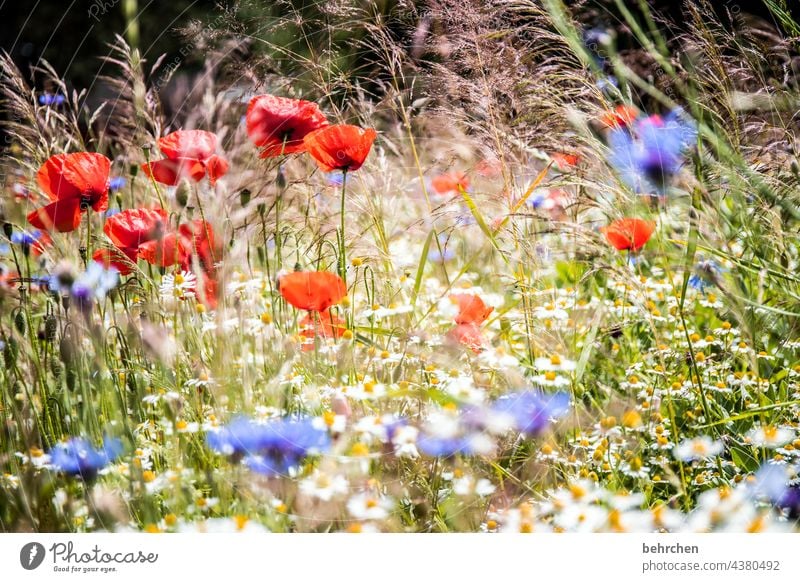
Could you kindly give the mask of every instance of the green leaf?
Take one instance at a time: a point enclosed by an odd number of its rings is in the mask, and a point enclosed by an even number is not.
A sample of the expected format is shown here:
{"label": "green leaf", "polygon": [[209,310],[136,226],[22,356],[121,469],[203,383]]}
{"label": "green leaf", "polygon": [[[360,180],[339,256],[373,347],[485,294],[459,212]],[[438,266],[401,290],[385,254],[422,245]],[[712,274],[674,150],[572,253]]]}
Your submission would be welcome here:
{"label": "green leaf", "polygon": [[433,228],[429,233],[422,250],[415,278],[415,282],[412,295],[411,302],[412,306],[415,305],[418,296],[422,281],[431,243],[435,234],[435,230]]}

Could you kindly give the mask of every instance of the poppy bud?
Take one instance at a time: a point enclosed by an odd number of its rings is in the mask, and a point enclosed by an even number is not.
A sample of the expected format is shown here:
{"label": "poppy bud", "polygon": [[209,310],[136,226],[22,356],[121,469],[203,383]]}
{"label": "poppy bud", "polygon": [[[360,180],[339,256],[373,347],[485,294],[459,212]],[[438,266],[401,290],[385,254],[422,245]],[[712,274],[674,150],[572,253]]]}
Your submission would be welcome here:
{"label": "poppy bud", "polygon": [[76,353],[76,347],[70,337],[62,337],[59,347],[60,356],[63,363],[69,367],[71,363],[75,360]]}
{"label": "poppy bud", "polygon": [[9,337],[5,346],[3,352],[4,361],[6,368],[12,368],[16,362],[17,357],[18,353],[18,343],[13,337]]}
{"label": "poppy bud", "polygon": [[240,202],[242,207],[246,207],[249,203],[251,199],[251,191],[248,189],[242,189],[239,194],[240,196]]}
{"label": "poppy bud", "polygon": [[68,368],[66,371],[66,383],[67,387],[70,392],[75,392],[77,376],[74,370]]}
{"label": "poppy bud", "polygon": [[138,165],[133,165],[130,167],[130,171],[131,177],[135,178],[138,175],[139,167]]}
{"label": "poppy bud", "polygon": [[281,189],[285,189],[287,185],[285,174],[283,170],[282,164],[278,169],[277,177],[276,178],[276,182],[277,186]]}
{"label": "poppy bud", "polygon": [[13,225],[7,222],[3,222],[3,231],[5,236],[10,239],[13,233]]}
{"label": "poppy bud", "polygon": [[49,314],[45,319],[45,330],[44,335],[46,341],[54,341],[56,336],[58,327],[58,323],[57,319],[53,314]]}
{"label": "poppy bud", "polygon": [[27,328],[26,324],[26,320],[22,310],[18,310],[14,317],[14,325],[17,330],[20,334],[25,337]]}
{"label": "poppy bud", "polygon": [[188,180],[189,179],[182,179],[177,188],[175,193],[176,201],[181,208],[185,208],[187,205],[190,193],[191,193],[191,185]]}

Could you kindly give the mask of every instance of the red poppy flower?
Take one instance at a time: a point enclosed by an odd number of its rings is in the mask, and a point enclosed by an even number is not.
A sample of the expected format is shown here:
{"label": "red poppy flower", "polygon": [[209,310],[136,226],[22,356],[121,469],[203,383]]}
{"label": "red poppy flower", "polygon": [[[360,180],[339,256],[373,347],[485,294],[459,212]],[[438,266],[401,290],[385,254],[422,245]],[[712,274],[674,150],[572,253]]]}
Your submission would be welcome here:
{"label": "red poppy flower", "polygon": [[449,297],[459,306],[459,312],[455,318],[455,323],[460,324],[473,323],[479,325],[486,321],[486,320],[493,311],[494,307],[488,307],[479,296],[471,294],[454,294]]}
{"label": "red poppy flower", "polygon": [[484,177],[491,178],[500,176],[502,172],[502,163],[497,159],[482,159],[477,164],[475,168],[478,174]]}
{"label": "red poppy flower", "polygon": [[330,172],[335,170],[354,171],[361,167],[369,153],[373,143],[377,136],[374,129],[365,129],[351,125],[332,125],[309,134],[303,139],[307,150],[323,171]]}
{"label": "red poppy flower", "polygon": [[[345,321],[331,313],[330,309],[318,313],[314,312],[309,312],[299,323],[301,330],[300,335],[304,337],[308,340],[312,340],[317,337],[324,338],[340,338],[343,334],[346,328]],[[313,349],[313,341],[308,341],[303,343],[303,350],[306,351]]]}
{"label": "red poppy flower", "polygon": [[575,154],[571,154],[560,152],[554,152],[550,156],[557,168],[563,172],[577,166],[580,160],[579,156]]}
{"label": "red poppy flower", "polygon": [[262,148],[260,157],[264,158],[305,151],[306,147],[303,141],[306,135],[328,125],[327,119],[316,104],[308,101],[280,97],[266,94],[257,96],[250,100],[246,116],[247,131],[250,138],[257,147]]}
{"label": "red poppy flower", "polygon": [[178,232],[171,232],[166,234],[160,239],[148,241],[139,246],[137,253],[137,258],[141,259],[153,265],[161,267],[169,267],[174,265],[185,266],[190,262],[192,251],[192,241]]}
{"label": "red poppy flower", "polygon": [[45,252],[47,248],[51,246],[53,241],[49,234],[45,231],[41,231],[39,238],[31,245],[31,251],[36,257],[40,256]]}
{"label": "red poppy flower", "polygon": [[178,130],[158,140],[158,145],[166,159],[143,164],[142,168],[146,175],[151,176],[157,182],[172,186],[177,185],[182,178],[187,177],[195,181],[199,181],[207,175],[212,185],[228,171],[228,161],[215,154],[217,147],[217,136],[211,132],[200,130]]}
{"label": "red poppy flower", "polygon": [[216,247],[213,228],[210,223],[198,219],[188,224],[182,224],[179,228],[179,232],[189,243],[190,247],[197,255],[203,269],[210,274],[214,274],[216,257],[220,257],[220,251]]}
{"label": "red poppy flower", "polygon": [[180,225],[177,231],[168,232],[156,240],[152,240],[142,243],[138,248],[138,257],[151,264],[162,267],[177,265],[186,270],[191,270],[193,253],[197,254],[201,266],[207,274],[214,275],[216,251],[213,230],[210,224],[198,219],[192,223]]}
{"label": "red poppy flower", "polygon": [[309,311],[323,312],[339,302],[348,293],[344,282],[336,273],[307,271],[305,272],[291,272],[280,277],[278,281],[279,290],[284,299],[296,308]]}
{"label": "red poppy flower", "polygon": [[624,127],[631,124],[639,116],[639,110],[635,107],[631,105],[619,104],[612,110],[607,111],[601,115],[600,120],[601,124],[609,128],[615,128]]}
{"label": "red poppy flower", "polygon": [[448,338],[452,341],[457,343],[470,349],[475,353],[479,353],[483,350],[485,342],[480,327],[474,323],[464,323],[455,326],[448,333]]}
{"label": "red poppy flower", "polygon": [[624,250],[637,251],[645,245],[652,235],[655,230],[655,222],[634,218],[624,218],[615,221],[606,227],[601,229],[609,243],[618,250]]}
{"label": "red poppy flower", "polygon": [[219,286],[213,274],[203,272],[198,277],[198,292],[197,297],[204,305],[211,309],[216,309],[218,302]]}
{"label": "red poppy flower", "polygon": [[12,271],[8,269],[4,266],[0,266],[0,289],[7,290],[15,290],[19,282],[19,276],[16,271]]}
{"label": "red poppy flower", "polygon": [[52,202],[30,213],[27,218],[30,224],[42,230],[56,230],[60,232],[71,232],[80,226],[81,212],[89,208],[99,212],[106,210],[108,205],[108,187],[111,160],[100,154],[82,152],[70,154],[61,154],[50,157],[37,173],[37,180],[41,188]]}
{"label": "red poppy flower", "polygon": [[163,236],[168,220],[166,211],[162,209],[154,209],[143,208],[125,210],[108,218],[104,226],[104,231],[116,248],[112,249],[100,249],[94,253],[93,259],[107,266],[113,266],[122,275],[130,274],[133,270],[131,263],[136,263],[138,256],[139,247],[146,242],[157,240]]}
{"label": "red poppy flower", "polygon": [[469,181],[465,173],[461,172],[452,172],[435,176],[431,181],[431,185],[434,191],[439,194],[446,194],[452,192],[457,192],[460,190],[467,190],[469,187]]}

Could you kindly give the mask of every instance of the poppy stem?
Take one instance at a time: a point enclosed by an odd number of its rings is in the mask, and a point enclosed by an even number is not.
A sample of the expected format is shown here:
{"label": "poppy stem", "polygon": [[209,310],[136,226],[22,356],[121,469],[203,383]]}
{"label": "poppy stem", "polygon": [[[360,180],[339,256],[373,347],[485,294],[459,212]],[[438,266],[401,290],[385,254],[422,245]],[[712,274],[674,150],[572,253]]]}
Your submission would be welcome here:
{"label": "poppy stem", "polygon": [[150,181],[154,188],[158,198],[161,209],[165,209],[164,201],[159,187],[153,175],[152,168],[150,164],[150,146],[142,148],[145,156],[147,166],[150,170],[148,173]]}
{"label": "poppy stem", "polygon": [[[280,160],[277,167],[276,182],[278,188],[275,201],[275,238],[276,260],[276,272],[280,271],[282,267],[282,240],[280,220],[280,209],[282,198],[285,192],[286,188],[285,178],[283,174],[282,164],[282,160]],[[283,141],[281,148],[280,155],[284,156],[285,149],[288,138],[288,134],[284,134]]]}
{"label": "poppy stem", "polygon": [[[275,202],[275,243],[277,271],[280,271],[282,267],[282,240],[280,220],[280,215],[281,199],[283,195],[283,189],[279,187]],[[279,165],[278,173],[280,174],[281,170]],[[267,250],[265,247],[265,253]]]}
{"label": "poppy stem", "polygon": [[79,254],[81,259],[83,263],[84,269],[87,267],[88,262],[89,250],[90,229],[89,214],[87,210],[83,213],[86,221],[86,236],[85,243],[81,244],[79,248]]}
{"label": "poppy stem", "polygon": [[347,263],[346,256],[345,225],[345,205],[346,195],[347,169],[343,169],[340,214],[340,241],[339,274],[346,286],[347,281],[346,276]]}
{"label": "poppy stem", "polygon": [[[195,189],[195,194],[203,225],[204,232],[202,233],[209,248],[209,251],[212,263],[216,263],[216,258],[214,254],[214,250],[209,231],[208,224],[206,220],[199,189],[199,187]],[[197,254],[197,245],[195,241],[192,246],[196,247],[192,250]]]}

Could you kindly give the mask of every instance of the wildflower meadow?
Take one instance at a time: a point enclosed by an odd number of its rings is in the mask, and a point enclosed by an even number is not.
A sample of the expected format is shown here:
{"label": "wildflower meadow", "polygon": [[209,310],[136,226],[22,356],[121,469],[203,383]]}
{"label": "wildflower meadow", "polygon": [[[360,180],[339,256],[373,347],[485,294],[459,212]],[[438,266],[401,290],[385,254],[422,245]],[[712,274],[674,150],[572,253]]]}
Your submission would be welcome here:
{"label": "wildflower meadow", "polygon": [[[800,173],[797,112],[800,105],[800,24],[787,2],[766,2],[757,14],[728,2],[565,2],[558,0],[299,2],[211,3],[184,20],[151,19],[160,8],[128,1],[92,5],[84,25],[109,39],[83,68],[38,58],[23,66],[17,56],[31,28],[56,25],[32,19],[0,56],[0,106],[3,132],[0,267],[0,532],[792,532],[800,515]],[[149,43],[161,33],[181,47],[163,58]]]}

